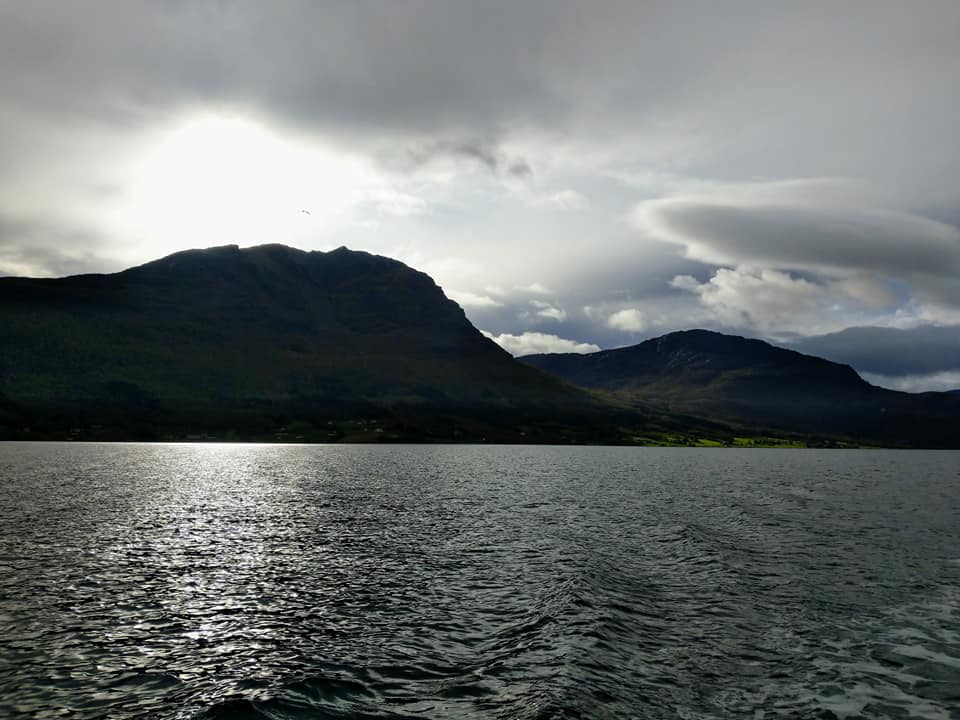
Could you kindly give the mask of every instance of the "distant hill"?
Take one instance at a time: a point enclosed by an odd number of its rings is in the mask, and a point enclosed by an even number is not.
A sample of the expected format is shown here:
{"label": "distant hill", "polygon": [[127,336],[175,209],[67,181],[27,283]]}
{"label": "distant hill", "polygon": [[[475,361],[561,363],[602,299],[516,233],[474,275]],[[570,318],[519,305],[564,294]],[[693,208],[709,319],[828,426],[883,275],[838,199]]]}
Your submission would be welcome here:
{"label": "distant hill", "polygon": [[229,433],[258,435],[291,426],[290,436],[313,437],[391,433],[413,437],[520,437],[522,425],[549,426],[544,417],[560,423],[600,407],[591,397],[517,361],[473,327],[462,311],[428,276],[388,258],[342,249],[329,252],[303,252],[278,244],[241,250],[235,246],[183,252],[120,273],[51,279],[0,278],[0,426],[32,430],[70,427],[83,436],[93,426],[135,436]]}
{"label": "distant hill", "polygon": [[914,395],[877,388],[864,381],[851,367],[778,347],[762,341],[700,330],[673,333],[630,347],[587,354],[546,354],[521,357],[521,361],[580,387],[605,390],[619,397],[642,401],[671,412],[682,412],[754,426],[779,428],[811,435],[821,434],[869,440],[884,444],[955,446],[960,444],[960,400],[942,393]]}
{"label": "distant hill", "polygon": [[949,368],[960,368],[960,326],[940,326],[929,325],[906,329],[879,327],[853,327],[834,333],[796,339],[784,344],[789,348],[805,353],[850,365],[862,372],[896,376],[933,374]]}

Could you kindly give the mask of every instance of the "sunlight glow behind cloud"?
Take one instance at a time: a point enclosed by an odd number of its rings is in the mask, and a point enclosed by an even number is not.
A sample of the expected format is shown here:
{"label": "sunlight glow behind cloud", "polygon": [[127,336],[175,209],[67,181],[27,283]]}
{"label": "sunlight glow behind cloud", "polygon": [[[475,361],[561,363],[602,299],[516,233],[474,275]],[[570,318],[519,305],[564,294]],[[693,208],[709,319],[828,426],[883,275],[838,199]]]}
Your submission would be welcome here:
{"label": "sunlight glow behind cloud", "polygon": [[368,198],[392,197],[383,191],[383,182],[367,161],[270,131],[267,127],[240,116],[204,115],[185,120],[171,129],[157,134],[135,167],[125,203],[119,212],[126,230],[158,255],[175,249],[203,246],[228,241],[242,246],[266,242],[279,242],[302,246],[318,228],[340,221],[352,208]]}

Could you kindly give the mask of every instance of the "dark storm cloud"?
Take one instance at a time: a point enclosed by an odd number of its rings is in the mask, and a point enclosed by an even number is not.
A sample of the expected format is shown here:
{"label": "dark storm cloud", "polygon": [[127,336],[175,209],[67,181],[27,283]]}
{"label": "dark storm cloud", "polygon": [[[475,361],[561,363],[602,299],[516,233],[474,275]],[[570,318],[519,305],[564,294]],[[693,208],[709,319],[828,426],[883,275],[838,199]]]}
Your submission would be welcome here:
{"label": "dark storm cloud", "polygon": [[[215,2],[173,3],[136,2],[40,3],[6,4],[2,9],[2,73],[4,89],[33,106],[126,120],[192,103],[233,103],[323,132],[366,134],[375,142],[377,133],[448,139],[454,152],[460,138],[497,138],[505,125],[537,120],[536,116],[556,111],[550,87],[543,79],[537,28],[553,14],[534,7],[428,4],[417,2],[277,2]],[[490,160],[489,150],[476,153]]]}
{"label": "dark storm cloud", "polygon": [[674,232],[678,242],[686,244],[692,257],[715,264],[754,263],[777,267],[861,269],[896,275],[907,273],[960,276],[960,232],[957,228],[914,216],[875,209],[850,207],[841,208],[798,206],[772,204],[767,206],[733,205],[677,201],[666,204],[658,211],[666,227]]}
{"label": "dark storm cloud", "polygon": [[[944,131],[958,104],[950,88],[960,12],[954,3],[924,3],[922,13],[904,3],[872,3],[869,23],[857,8],[815,3],[788,7],[753,1],[720,6],[700,3],[560,2],[427,3],[423,2],[139,2],[124,0],[71,3],[41,1],[0,6],[0,69],[5,97],[47,109],[130,120],[181,103],[234,103],[319,131],[364,135],[369,142],[389,145],[399,137],[498,142],[508,135],[545,132],[602,146],[624,137],[679,136],[684,145],[705,154],[696,137],[715,145],[710,156],[737,144],[742,166],[721,168],[723,174],[769,170],[771,165],[805,168],[811,159],[836,158],[838,172],[868,160],[863,145],[899,166],[943,150]],[[918,103],[931,106],[921,119],[914,116]],[[839,134],[849,123],[858,132]]]}
{"label": "dark storm cloud", "polygon": [[960,370],[960,326],[924,326],[910,329],[903,329],[872,327],[852,327],[836,333],[799,339],[788,345],[802,352],[850,365],[862,372],[890,376],[929,375],[940,372]]}

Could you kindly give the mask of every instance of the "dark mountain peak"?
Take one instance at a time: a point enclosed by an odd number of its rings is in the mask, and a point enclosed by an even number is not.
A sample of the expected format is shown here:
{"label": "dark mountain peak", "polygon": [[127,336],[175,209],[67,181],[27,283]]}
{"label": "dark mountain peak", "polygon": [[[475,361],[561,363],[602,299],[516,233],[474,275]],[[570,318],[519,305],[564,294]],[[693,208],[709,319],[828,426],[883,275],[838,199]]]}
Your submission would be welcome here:
{"label": "dark mountain peak", "polygon": [[842,397],[858,397],[873,390],[851,367],[771,345],[765,341],[700,329],[675,332],[628,347],[584,355],[543,355],[526,357],[521,360],[579,386],[623,393],[645,400],[665,403],[671,407],[728,417],[761,418],[765,422],[808,422],[811,414],[821,411],[811,404],[811,399],[824,399],[831,403]]}
{"label": "dark mountain peak", "polygon": [[829,373],[841,381],[859,384],[866,384],[850,366],[777,346],[763,340],[699,329],[673,333],[656,339],[659,352],[685,352],[705,362],[722,362],[725,367],[785,366],[794,369],[817,370],[820,374]]}
{"label": "dark mountain peak", "polygon": [[433,336],[435,340],[457,338],[457,343],[486,347],[491,344],[470,324],[459,305],[448,299],[430,277],[394,259],[341,247],[331,251],[307,251],[278,244],[266,244],[241,249],[235,245],[179,252],[113,276],[103,276],[102,284],[121,287],[124,301],[143,306],[176,304],[191,312],[218,313],[229,323],[293,321],[305,328],[320,325],[329,332],[347,329],[354,332],[381,334],[418,328],[422,337]]}
{"label": "dark mountain peak", "polygon": [[791,352],[771,345],[764,341],[702,329],[689,329],[669,333],[658,337],[652,338],[635,345],[599,351],[591,354],[567,353],[546,353],[530,355],[520,359],[568,357],[572,359],[596,358],[598,360],[648,355],[664,355],[682,353],[689,355],[744,356],[751,354],[762,355],[770,351]]}
{"label": "dark mountain peak", "polygon": [[107,283],[118,282],[137,290],[147,287],[170,287],[195,288],[220,301],[231,298],[245,302],[268,300],[273,301],[298,298],[298,302],[336,295],[348,285],[352,294],[382,292],[412,293],[425,302],[431,294],[436,302],[446,299],[431,278],[393,259],[343,247],[328,252],[303,250],[280,244],[264,244],[245,248],[231,245],[179,252],[111,276],[102,276]]}
{"label": "dark mountain peak", "polygon": [[393,259],[343,248],[323,253],[272,244],[243,248],[232,245],[180,252],[113,275],[80,276],[42,281],[19,278],[0,283],[0,397],[40,416],[101,417],[113,412],[150,420],[159,412],[175,425],[197,412],[218,423],[246,423],[247,414],[318,419],[363,413],[398,412],[435,419],[443,412],[457,412],[475,418],[495,411],[511,413],[542,412],[544,407],[582,407],[588,396],[520,363],[478,331],[429,276]]}
{"label": "dark mountain peak", "polygon": [[129,269],[126,272],[143,268],[166,267],[182,264],[210,262],[228,263],[233,262],[251,261],[261,258],[284,258],[305,261],[309,259],[328,258],[341,260],[350,258],[360,261],[375,261],[388,264],[403,265],[397,260],[342,246],[330,251],[305,250],[279,243],[265,243],[258,245],[242,248],[238,245],[232,244],[179,251],[163,257]]}
{"label": "dark mountain peak", "polygon": [[668,352],[674,349],[679,348],[724,354],[743,352],[745,348],[760,350],[760,346],[769,344],[741,336],[722,333],[704,329],[691,329],[673,332],[651,340],[660,352]]}
{"label": "dark mountain peak", "polygon": [[768,354],[770,346],[763,342],[703,329],[693,329],[674,332],[651,340],[636,346],[636,354],[643,355],[652,352],[662,357],[664,362],[671,366],[720,364],[724,366],[755,362]]}
{"label": "dark mountain peak", "polygon": [[932,392],[928,398],[872,387],[850,367],[757,340],[699,329],[675,332],[625,348],[603,351],[589,355],[544,355],[524,357],[523,361],[580,387],[595,388],[615,393],[627,401],[640,401],[668,409],[743,423],[807,432],[881,438],[883,442],[903,443],[908,436],[921,444],[953,446],[957,441],[950,426],[960,411],[956,395]]}
{"label": "dark mountain peak", "polygon": [[850,366],[828,361],[821,358],[773,345],[763,340],[704,330],[689,330],[670,334],[658,339],[658,351],[684,355],[690,360],[705,364],[714,363],[725,369],[740,369],[764,367],[768,370],[782,368],[791,372],[817,375],[821,381],[829,379],[840,384],[862,385],[866,384]]}
{"label": "dark mountain peak", "polygon": [[828,382],[846,386],[863,386],[867,385],[851,367],[775,346],[765,341],[701,329],[693,329],[673,332],[632,346],[583,355],[572,354],[528,356],[520,360],[575,381],[564,373],[575,372],[581,384],[611,389],[630,384],[640,376],[698,372],[704,382],[718,373],[734,371],[801,377],[816,376],[819,382]]}
{"label": "dark mountain peak", "polygon": [[238,245],[225,245],[199,249],[192,249],[176,252],[166,256],[123,271],[125,273],[133,273],[160,270],[172,270],[193,265],[203,265],[213,263],[220,263],[239,260],[241,250]]}
{"label": "dark mountain peak", "polygon": [[443,346],[453,339],[458,347],[472,347],[502,355],[504,351],[481,335],[467,319],[459,305],[449,299],[430,277],[394,259],[342,247],[329,252],[300,250],[280,244],[268,244],[245,248],[233,245],[182,251],[118,273],[43,280],[5,278],[0,284],[0,301],[43,305],[70,304],[72,312],[105,307],[147,313],[152,318],[182,312],[192,317],[218,317],[217,325],[241,327],[246,323],[292,323],[301,328],[324,327],[326,333],[344,331],[380,334],[416,329],[421,336]]}
{"label": "dark mountain peak", "polygon": [[363,251],[350,249],[345,246],[341,246],[328,252],[314,251],[310,253],[310,258],[315,262],[324,262],[341,269],[353,269],[359,271],[374,271],[393,270],[414,273],[430,280],[431,284],[434,284],[431,278],[424,273],[411,268],[400,261],[392,258]]}
{"label": "dark mountain peak", "polygon": [[179,251],[163,257],[126,270],[125,273],[164,272],[181,270],[190,271],[196,269],[211,269],[271,259],[303,260],[309,253],[305,251],[278,243],[273,243],[242,248],[235,244]]}

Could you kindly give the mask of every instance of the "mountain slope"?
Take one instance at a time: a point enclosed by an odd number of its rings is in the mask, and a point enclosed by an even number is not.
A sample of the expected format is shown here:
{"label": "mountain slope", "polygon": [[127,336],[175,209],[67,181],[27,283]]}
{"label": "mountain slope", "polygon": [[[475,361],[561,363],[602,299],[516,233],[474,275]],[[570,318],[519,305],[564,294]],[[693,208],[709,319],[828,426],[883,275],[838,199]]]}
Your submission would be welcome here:
{"label": "mountain slope", "polygon": [[342,248],[328,253],[299,251],[277,244],[241,250],[235,246],[183,252],[117,274],[48,279],[0,278],[0,417],[9,423],[88,424],[142,423],[202,429],[275,424],[306,418],[313,423],[360,414],[390,414],[435,420],[442,412],[475,418],[573,413],[597,406],[588,396],[514,360],[471,325],[458,305],[448,299],[429,277],[394,260]]}
{"label": "mountain slope", "polygon": [[676,332],[629,347],[585,355],[555,354],[525,356],[519,360],[581,387],[606,390],[624,398],[638,399],[666,409],[747,424],[800,432],[867,439],[885,444],[955,446],[960,443],[955,425],[960,418],[960,402],[954,397],[937,393],[913,395],[876,388],[863,381],[852,368],[759,341],[702,330]]}

